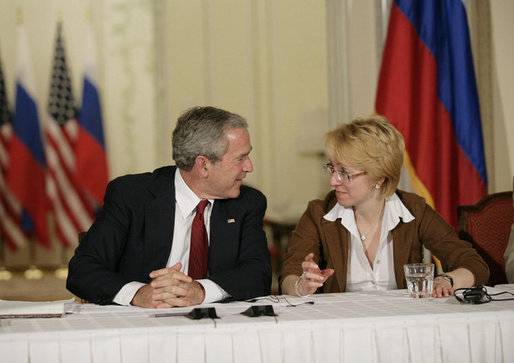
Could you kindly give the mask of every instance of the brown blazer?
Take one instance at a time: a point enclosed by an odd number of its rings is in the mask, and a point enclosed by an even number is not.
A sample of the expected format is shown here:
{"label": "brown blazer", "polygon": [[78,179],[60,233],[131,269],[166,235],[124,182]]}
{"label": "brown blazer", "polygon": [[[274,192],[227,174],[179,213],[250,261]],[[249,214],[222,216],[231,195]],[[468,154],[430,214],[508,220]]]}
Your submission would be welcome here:
{"label": "brown blazer", "polygon": [[[423,262],[423,246],[440,259],[444,271],[451,271],[460,267],[470,270],[474,275],[476,285],[487,283],[489,275],[488,267],[469,242],[458,239],[454,229],[435,211],[427,204],[423,198],[415,194],[397,190],[397,194],[402,202],[416,219],[408,223],[401,222],[392,230],[395,275],[398,288],[406,288],[403,265],[407,263]],[[336,271],[317,292],[344,292],[346,287],[347,267],[350,234],[341,223],[339,219],[334,222],[327,221],[322,217],[333,208],[336,202],[335,192],[331,191],[323,200],[316,200],[309,202],[307,209],[299,221],[293,233],[284,259],[280,281],[288,275],[301,275],[302,271],[301,264],[308,253],[314,252],[314,260],[322,269],[331,268]]]}

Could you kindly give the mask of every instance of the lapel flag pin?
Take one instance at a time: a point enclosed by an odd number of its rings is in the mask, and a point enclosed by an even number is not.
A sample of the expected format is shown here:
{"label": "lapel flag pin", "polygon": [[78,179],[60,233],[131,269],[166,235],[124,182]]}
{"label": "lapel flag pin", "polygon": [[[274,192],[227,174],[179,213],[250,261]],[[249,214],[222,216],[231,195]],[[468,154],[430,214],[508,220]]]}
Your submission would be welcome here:
{"label": "lapel flag pin", "polygon": [[227,219],[227,223],[235,223],[235,219],[231,218],[229,219]]}

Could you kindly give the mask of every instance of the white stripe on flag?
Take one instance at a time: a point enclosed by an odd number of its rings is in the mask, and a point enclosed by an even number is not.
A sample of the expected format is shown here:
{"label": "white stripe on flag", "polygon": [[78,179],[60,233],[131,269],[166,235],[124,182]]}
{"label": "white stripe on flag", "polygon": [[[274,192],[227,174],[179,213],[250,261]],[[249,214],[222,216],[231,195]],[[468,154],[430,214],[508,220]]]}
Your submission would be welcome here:
{"label": "white stripe on flag", "polygon": [[12,194],[9,189],[6,182],[4,174],[0,174],[0,190],[5,191],[2,196],[4,197],[7,204],[7,207],[11,210],[14,215],[20,216],[22,212],[22,207]]}
{"label": "white stripe on flag", "polygon": [[7,170],[8,162],[8,152],[7,148],[8,142],[11,138],[12,134],[12,127],[10,123],[8,123],[0,127],[0,166],[2,170],[0,170],[0,222],[4,240],[16,245],[19,247],[26,245],[26,238],[21,230],[19,225],[12,220],[12,216],[20,216],[21,214],[22,208],[10,191],[6,183],[5,176],[3,171]]}
{"label": "white stripe on flag", "polygon": [[12,127],[10,123],[7,123],[0,127],[0,165],[6,169],[8,164],[8,151],[6,147],[7,147],[7,140],[10,140],[12,136]]}
{"label": "white stripe on flag", "polygon": [[2,219],[3,231],[5,234],[4,238],[10,241],[19,247],[24,247],[27,243],[25,236],[17,224],[11,219],[2,206],[0,206],[0,218]]}
{"label": "white stripe on flag", "polygon": [[65,209],[61,202],[61,200],[58,195],[56,186],[53,178],[48,177],[46,186],[47,188],[47,194],[54,204],[53,213],[54,211],[54,219],[59,231],[63,235],[65,239],[67,244],[73,246],[77,244],[77,236],[78,232],[75,226],[75,222],[71,220],[69,215],[65,211]]}
{"label": "white stripe on flag", "polygon": [[[56,147],[55,152],[64,160],[65,166],[68,170],[73,171],[75,167],[75,159],[73,150],[71,146],[68,142],[61,128],[53,118],[49,115],[48,121],[46,125],[47,137],[53,141]],[[69,123],[76,123],[75,119],[66,122]],[[72,139],[73,141],[76,139]]]}
{"label": "white stripe on flag", "polygon": [[72,183],[69,179],[67,175],[59,161],[58,155],[56,150],[53,146],[56,141],[48,134],[47,155],[47,160],[50,177],[55,184],[56,191],[52,200],[54,202],[56,202],[57,194],[57,190],[62,197],[62,198],[73,214],[73,218],[78,222],[79,226],[83,230],[88,229],[92,222],[89,214]]}

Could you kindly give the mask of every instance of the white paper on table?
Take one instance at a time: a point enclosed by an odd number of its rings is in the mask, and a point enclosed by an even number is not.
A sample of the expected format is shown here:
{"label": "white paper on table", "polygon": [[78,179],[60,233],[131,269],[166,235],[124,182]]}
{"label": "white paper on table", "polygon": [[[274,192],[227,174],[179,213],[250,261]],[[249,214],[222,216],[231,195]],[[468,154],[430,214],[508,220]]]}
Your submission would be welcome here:
{"label": "white paper on table", "polygon": [[4,318],[11,317],[50,317],[63,315],[65,312],[65,304],[71,303],[75,300],[73,298],[69,300],[64,300],[44,302],[18,301],[0,300],[0,317]]}

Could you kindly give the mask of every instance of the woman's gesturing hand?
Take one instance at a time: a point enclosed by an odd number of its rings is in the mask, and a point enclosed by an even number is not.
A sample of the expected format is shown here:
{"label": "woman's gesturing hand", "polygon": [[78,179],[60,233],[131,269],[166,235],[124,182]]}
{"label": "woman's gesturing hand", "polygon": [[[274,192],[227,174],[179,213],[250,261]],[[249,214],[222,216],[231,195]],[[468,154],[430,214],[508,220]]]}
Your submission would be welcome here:
{"label": "woman's gesturing hand", "polygon": [[334,273],[333,269],[320,270],[319,266],[313,261],[314,253],[309,253],[305,258],[302,264],[303,274],[295,281],[295,291],[298,296],[307,296],[314,293],[318,288],[322,286],[328,278]]}

